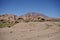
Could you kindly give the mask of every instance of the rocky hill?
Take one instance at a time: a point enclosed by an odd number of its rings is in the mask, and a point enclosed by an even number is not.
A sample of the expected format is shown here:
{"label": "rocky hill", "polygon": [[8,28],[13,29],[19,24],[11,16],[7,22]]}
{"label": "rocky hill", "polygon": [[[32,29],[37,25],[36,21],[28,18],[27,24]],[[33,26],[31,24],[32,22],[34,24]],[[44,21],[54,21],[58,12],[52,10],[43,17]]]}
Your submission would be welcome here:
{"label": "rocky hill", "polygon": [[[0,15],[0,23],[4,23],[5,24],[6,23],[10,25],[10,24],[14,24],[22,22],[38,22],[51,21],[60,21],[60,19],[58,18],[51,18],[40,13],[33,12],[29,12],[26,14],[21,16],[17,16],[13,14],[4,14]],[[10,26],[9,25],[9,27],[10,27]]]}
{"label": "rocky hill", "polygon": [[12,14],[2,14],[4,15],[0,15],[0,21],[3,22],[9,22],[7,21],[11,22],[14,22],[17,18],[17,16]]}

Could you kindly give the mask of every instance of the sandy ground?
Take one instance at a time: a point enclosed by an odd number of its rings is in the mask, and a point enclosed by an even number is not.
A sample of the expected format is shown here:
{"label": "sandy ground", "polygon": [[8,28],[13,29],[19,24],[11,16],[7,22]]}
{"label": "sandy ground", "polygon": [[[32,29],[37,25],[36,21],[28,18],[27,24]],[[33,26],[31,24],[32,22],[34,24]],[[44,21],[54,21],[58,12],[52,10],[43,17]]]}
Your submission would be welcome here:
{"label": "sandy ground", "polygon": [[0,40],[60,40],[60,22],[30,22],[28,23],[19,23],[10,28],[0,28]]}

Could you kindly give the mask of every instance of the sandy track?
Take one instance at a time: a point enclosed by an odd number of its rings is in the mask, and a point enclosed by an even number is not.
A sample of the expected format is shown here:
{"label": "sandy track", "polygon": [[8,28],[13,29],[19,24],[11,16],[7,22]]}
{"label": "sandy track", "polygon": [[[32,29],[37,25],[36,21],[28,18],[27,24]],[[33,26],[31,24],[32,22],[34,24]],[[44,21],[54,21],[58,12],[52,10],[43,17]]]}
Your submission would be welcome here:
{"label": "sandy track", "polygon": [[27,23],[19,23],[10,28],[0,28],[0,40],[60,40],[60,25],[59,27],[60,23],[60,22],[31,22]]}

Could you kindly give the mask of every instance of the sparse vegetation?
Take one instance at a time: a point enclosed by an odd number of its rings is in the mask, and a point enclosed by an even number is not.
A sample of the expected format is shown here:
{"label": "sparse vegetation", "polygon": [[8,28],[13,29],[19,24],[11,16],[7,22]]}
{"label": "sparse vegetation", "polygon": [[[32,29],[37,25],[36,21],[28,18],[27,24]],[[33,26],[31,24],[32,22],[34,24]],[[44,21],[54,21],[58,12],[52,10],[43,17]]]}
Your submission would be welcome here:
{"label": "sparse vegetation", "polygon": [[12,23],[0,23],[0,28],[6,27],[10,27],[9,28],[15,24]]}

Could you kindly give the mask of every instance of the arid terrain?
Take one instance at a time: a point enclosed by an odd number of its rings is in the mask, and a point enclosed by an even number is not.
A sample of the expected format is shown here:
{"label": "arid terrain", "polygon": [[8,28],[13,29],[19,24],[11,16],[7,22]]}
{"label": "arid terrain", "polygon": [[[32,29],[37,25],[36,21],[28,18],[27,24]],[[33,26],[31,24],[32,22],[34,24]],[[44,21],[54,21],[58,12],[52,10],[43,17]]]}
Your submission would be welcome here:
{"label": "arid terrain", "polygon": [[[40,14],[37,15],[36,13],[30,14],[31,13],[21,16],[18,17],[14,15],[15,16],[9,15],[11,16],[7,15],[6,14],[6,18],[4,14],[3,17],[1,14],[0,19],[0,40],[60,40],[60,19],[58,18],[50,18],[41,14],[39,15]],[[5,17],[5,18],[4,19],[4,17]],[[2,25],[3,24],[5,25]],[[13,24],[13,25],[12,26],[12,24]],[[11,27],[10,28],[10,26],[11,26]]]}
{"label": "arid terrain", "polygon": [[7,28],[0,28],[0,40],[60,40],[60,22],[31,22],[27,23],[19,23],[10,28],[5,27]]}

